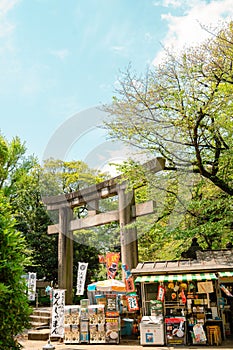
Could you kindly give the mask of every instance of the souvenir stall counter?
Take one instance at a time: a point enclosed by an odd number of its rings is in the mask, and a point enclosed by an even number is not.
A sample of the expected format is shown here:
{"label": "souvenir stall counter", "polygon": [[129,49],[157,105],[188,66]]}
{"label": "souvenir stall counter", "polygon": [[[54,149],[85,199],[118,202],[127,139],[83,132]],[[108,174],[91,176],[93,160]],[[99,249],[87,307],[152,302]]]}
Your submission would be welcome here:
{"label": "souvenir stall counter", "polygon": [[135,311],[139,309],[136,295],[131,293],[127,293],[125,285],[122,281],[114,280],[105,280],[88,285],[88,299],[84,299],[80,300],[80,305],[70,305],[64,306],[64,344],[71,344],[87,343],[91,344],[119,344],[123,332],[126,335],[130,335],[135,325]]}
{"label": "souvenir stall counter", "polygon": [[[231,250],[223,250],[225,251],[197,252],[198,259],[193,261],[188,260],[166,261],[149,262],[139,263],[137,267],[132,272],[141,302],[141,312],[143,317],[153,316],[153,302],[160,300],[163,305],[163,313],[164,343],[168,345],[175,345],[184,344],[195,345],[199,344],[214,345],[220,345],[227,336],[232,335],[233,324],[232,320],[233,302],[233,261],[229,260],[233,255]],[[160,290],[164,291],[163,296]]]}
{"label": "souvenir stall counter", "polygon": [[217,298],[214,292],[216,286],[217,278],[215,274],[208,274],[204,273],[202,274],[163,275],[138,277],[135,282],[141,284],[142,311],[144,316],[153,316],[154,312],[153,307],[153,303],[157,300],[163,304],[163,310],[164,340],[166,345],[201,344],[207,344],[207,339],[208,321],[222,322],[220,319],[217,306]]}
{"label": "souvenir stall counter", "polygon": [[118,344],[120,339],[119,320],[119,313],[117,303],[117,296],[113,294],[108,295],[101,295],[97,296],[97,304],[91,305],[89,299],[80,300],[80,305],[71,305],[65,306],[64,323],[64,344],[76,344],[83,343],[98,344],[109,343]]}
{"label": "souvenir stall counter", "polygon": [[118,314],[120,325],[120,337],[138,337],[139,329],[140,317],[139,310],[138,297],[135,290],[134,284],[132,279],[128,280],[128,284],[126,286],[127,279],[123,282],[118,280],[112,279],[101,281],[90,284],[87,289],[88,291],[88,297],[91,303],[94,304],[102,302],[102,303],[106,303],[105,299],[106,295],[116,295],[117,300]]}

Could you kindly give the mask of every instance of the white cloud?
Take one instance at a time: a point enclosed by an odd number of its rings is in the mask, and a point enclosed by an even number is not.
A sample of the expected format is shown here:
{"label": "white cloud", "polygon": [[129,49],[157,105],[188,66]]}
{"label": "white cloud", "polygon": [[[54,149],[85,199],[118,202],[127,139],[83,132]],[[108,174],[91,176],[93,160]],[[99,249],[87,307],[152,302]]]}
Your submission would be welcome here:
{"label": "white cloud", "polygon": [[[214,0],[210,2],[202,0],[199,0],[187,3],[183,16],[179,16],[173,15],[169,12],[162,15],[162,19],[168,23],[168,32],[162,43],[164,47],[179,51],[185,46],[195,45],[206,39],[210,34],[202,28],[202,26],[216,28],[224,21],[232,19],[233,13],[232,0]],[[152,64],[157,64],[163,60],[164,56],[164,52],[162,49],[156,56]],[[166,2],[170,2],[174,0],[166,0]],[[185,0],[182,5],[186,2]]]}
{"label": "white cloud", "polygon": [[171,6],[176,7],[180,7],[182,5],[182,1],[178,0],[164,0],[163,5],[163,6],[167,7]]}
{"label": "white cloud", "polygon": [[12,9],[19,1],[20,0],[0,0],[0,16],[5,15],[6,15],[8,11]]}
{"label": "white cloud", "polygon": [[11,33],[15,27],[16,26],[12,23],[8,22],[7,18],[6,18],[9,11],[13,9],[13,7],[20,1],[18,0],[0,0],[0,37],[4,37]]}
{"label": "white cloud", "polygon": [[198,2],[195,0],[155,0],[153,3],[154,6],[165,7],[173,7],[177,8],[178,7],[182,7],[186,6],[192,2]]}

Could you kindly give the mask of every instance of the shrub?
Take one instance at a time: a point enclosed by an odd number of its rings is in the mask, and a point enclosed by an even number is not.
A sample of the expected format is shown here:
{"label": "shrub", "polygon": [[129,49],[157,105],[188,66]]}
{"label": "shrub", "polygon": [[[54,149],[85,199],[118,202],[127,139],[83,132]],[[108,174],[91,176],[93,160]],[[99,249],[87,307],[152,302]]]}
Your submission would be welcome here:
{"label": "shrub", "polygon": [[15,221],[11,213],[9,204],[0,191],[0,350],[20,349],[21,345],[16,341],[15,336],[24,330],[29,327],[29,317],[32,311],[29,305],[25,291],[26,289],[26,284],[21,276],[24,274],[24,268],[27,258],[26,254],[27,250],[25,241],[21,234],[15,230]]}

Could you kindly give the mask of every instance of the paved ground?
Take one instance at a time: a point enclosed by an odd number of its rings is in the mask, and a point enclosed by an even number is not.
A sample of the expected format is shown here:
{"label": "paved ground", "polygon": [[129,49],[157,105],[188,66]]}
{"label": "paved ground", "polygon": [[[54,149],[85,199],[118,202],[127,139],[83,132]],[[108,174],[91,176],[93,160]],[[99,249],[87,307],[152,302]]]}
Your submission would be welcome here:
{"label": "paved ground", "polygon": [[[168,347],[166,346],[141,346],[138,341],[126,340],[122,340],[120,344],[115,345],[111,344],[98,344],[100,345],[92,344],[83,344],[85,343],[74,345],[70,344],[66,344],[56,341],[52,341],[51,343],[55,348],[57,350],[132,350],[130,349],[139,350],[145,349],[152,350],[185,350],[189,349],[198,350],[214,350],[218,349],[231,350],[233,349],[233,340],[229,340],[225,341],[220,347],[214,346],[209,346],[203,345],[199,346],[195,345],[189,346],[185,346],[185,345],[173,347],[173,346]],[[23,347],[24,350],[42,350],[45,345],[47,345],[47,341],[27,340],[27,338],[19,339],[20,343]]]}

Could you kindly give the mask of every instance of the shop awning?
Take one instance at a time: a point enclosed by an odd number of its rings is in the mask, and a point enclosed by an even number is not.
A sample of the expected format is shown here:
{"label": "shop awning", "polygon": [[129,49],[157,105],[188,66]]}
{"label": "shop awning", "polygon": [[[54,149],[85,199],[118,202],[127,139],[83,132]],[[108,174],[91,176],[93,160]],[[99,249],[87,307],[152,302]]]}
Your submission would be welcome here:
{"label": "shop awning", "polygon": [[218,274],[220,278],[225,277],[233,277],[233,271],[225,271],[223,272],[218,272]]}
{"label": "shop awning", "polygon": [[195,273],[191,274],[181,274],[177,275],[173,274],[169,275],[160,275],[142,276],[138,276],[135,281],[136,282],[171,282],[178,281],[176,282],[189,281],[198,281],[213,280],[217,280],[217,276],[213,273],[203,273],[197,274],[199,273]]}

